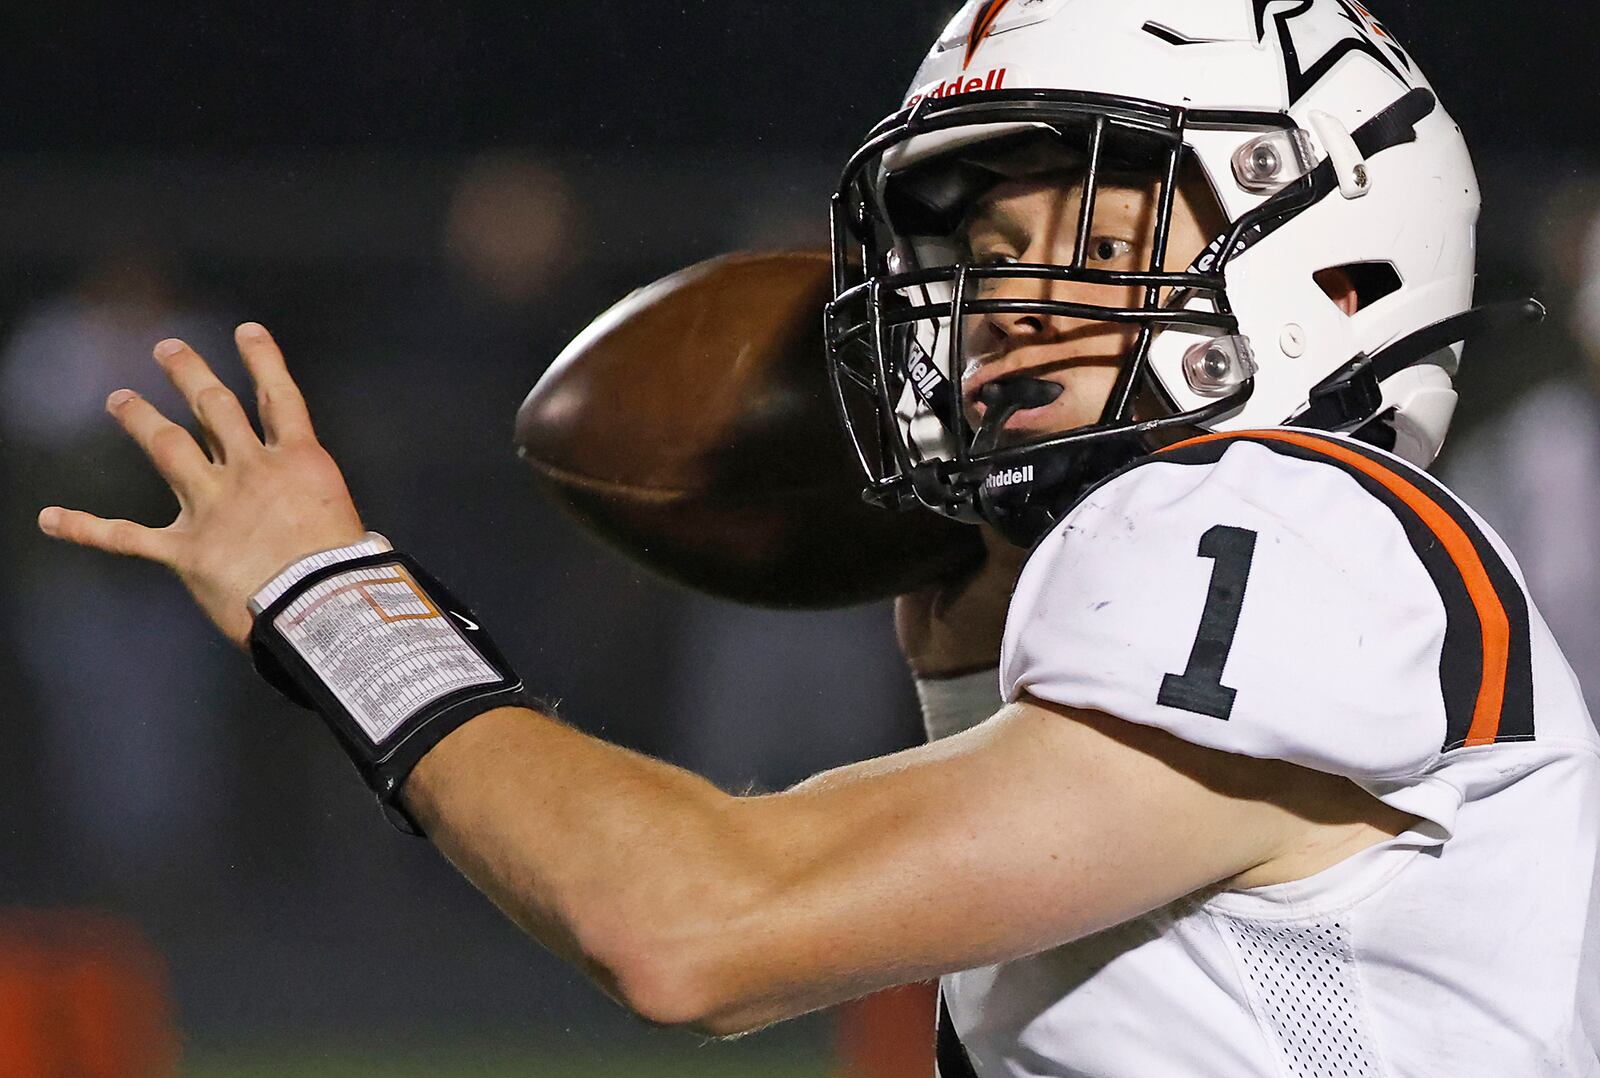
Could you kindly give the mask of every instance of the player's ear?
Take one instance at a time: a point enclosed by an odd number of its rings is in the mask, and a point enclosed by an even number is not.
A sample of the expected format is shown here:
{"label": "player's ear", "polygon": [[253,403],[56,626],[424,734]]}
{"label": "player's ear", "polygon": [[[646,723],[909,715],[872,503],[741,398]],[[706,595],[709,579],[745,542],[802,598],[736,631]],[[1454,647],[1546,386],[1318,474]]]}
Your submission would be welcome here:
{"label": "player's ear", "polygon": [[1351,276],[1343,267],[1330,267],[1317,272],[1313,277],[1316,282],[1328,296],[1347,316],[1354,315],[1360,307],[1359,293]]}

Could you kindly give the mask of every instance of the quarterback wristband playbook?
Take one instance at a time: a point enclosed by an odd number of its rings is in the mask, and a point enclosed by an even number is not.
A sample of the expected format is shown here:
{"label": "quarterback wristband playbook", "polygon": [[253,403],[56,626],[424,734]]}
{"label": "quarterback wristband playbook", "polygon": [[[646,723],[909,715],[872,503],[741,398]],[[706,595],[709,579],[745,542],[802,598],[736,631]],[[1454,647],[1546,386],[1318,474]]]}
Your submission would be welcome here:
{"label": "quarterback wristband playbook", "polygon": [[382,537],[372,533],[363,543],[307,557],[277,576],[250,601],[254,621],[249,643],[256,670],[293,702],[320,712],[395,826],[411,835],[423,833],[398,799],[413,766],[448,734],[489,709],[522,703],[521,682],[468,609],[409,557],[392,550]]}

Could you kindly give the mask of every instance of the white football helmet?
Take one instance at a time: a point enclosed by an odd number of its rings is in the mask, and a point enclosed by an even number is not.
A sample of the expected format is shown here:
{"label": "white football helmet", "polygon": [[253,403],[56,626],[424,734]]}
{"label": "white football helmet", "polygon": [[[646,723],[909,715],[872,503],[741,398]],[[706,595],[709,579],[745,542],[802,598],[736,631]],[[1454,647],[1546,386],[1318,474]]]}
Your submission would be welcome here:
{"label": "white football helmet", "polygon": [[[1291,424],[1352,432],[1426,467],[1435,459],[1454,410],[1459,341],[1511,312],[1472,308],[1479,191],[1466,144],[1407,51],[1355,0],[969,0],[920,68],[904,109],[878,126],[847,166],[834,205],[835,300],[828,309],[828,342],[836,398],[869,479],[868,498],[887,504],[921,503],[951,516],[987,519],[1019,541],[1030,541],[1089,485],[1184,431],[1222,431]],[[1052,387],[1024,377],[994,388],[979,431],[962,405],[964,319],[1019,310],[1139,327],[1100,424],[1009,445],[998,435],[1008,416],[1047,401]],[[1058,172],[1067,159],[1084,189],[1073,265],[970,265],[961,241],[961,219],[982,193],[1046,160]],[[1132,273],[1090,268],[1084,258],[1100,175],[1111,169],[1143,168],[1160,183],[1150,265]],[[1179,171],[1202,174],[1228,226],[1184,273],[1163,268]],[[1133,306],[985,299],[980,283],[1004,277],[1136,288],[1144,301]],[[1315,278],[1336,267],[1355,285],[1360,306],[1348,315]]]}

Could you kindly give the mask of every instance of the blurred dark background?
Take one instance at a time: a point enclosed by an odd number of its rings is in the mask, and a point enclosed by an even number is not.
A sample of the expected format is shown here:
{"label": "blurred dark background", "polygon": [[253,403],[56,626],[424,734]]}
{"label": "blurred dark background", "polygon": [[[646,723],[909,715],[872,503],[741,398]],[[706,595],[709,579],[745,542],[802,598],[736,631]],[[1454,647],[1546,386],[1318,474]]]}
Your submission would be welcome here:
{"label": "blurred dark background", "polygon": [[[741,788],[778,788],[825,767],[911,744],[918,725],[883,607],[816,616],[740,610],[661,585],[594,545],[537,498],[510,451],[512,413],[570,336],[631,287],[728,249],[823,245],[830,181],[865,129],[893,107],[954,4],[815,0],[801,4],[526,4],[20,5],[0,9],[7,59],[0,67],[0,465],[8,648],[0,656],[5,721],[0,764],[0,906],[109,912],[137,926],[163,958],[188,1061],[305,1056],[316,1074],[345,1052],[387,1066],[432,1046],[458,1058],[486,1045],[523,1044],[552,1057],[693,1049],[693,1039],[646,1031],[502,922],[427,846],[390,832],[315,719],[284,706],[206,626],[162,571],[51,545],[34,531],[36,509],[54,502],[157,523],[174,510],[164,488],[100,411],[106,393],[126,383],[166,403],[148,348],[174,333],[195,342],[238,385],[230,327],[248,317],[275,330],[370,524],[413,552],[477,606],[517,664],[576,724]],[[1444,464],[1506,519],[1529,519],[1530,476],[1600,440],[1586,356],[1599,351],[1591,252],[1600,69],[1583,61],[1600,19],[1585,6],[1380,2],[1377,13],[1417,57],[1474,148],[1485,190],[1481,296],[1540,293],[1555,313],[1541,332],[1468,350],[1457,442]],[[750,1050],[823,1074],[833,1033],[826,1015],[756,1038]],[[1543,510],[1571,551],[1537,576],[1569,592],[1589,536],[1571,499]],[[1600,489],[1585,457],[1561,474]]]}

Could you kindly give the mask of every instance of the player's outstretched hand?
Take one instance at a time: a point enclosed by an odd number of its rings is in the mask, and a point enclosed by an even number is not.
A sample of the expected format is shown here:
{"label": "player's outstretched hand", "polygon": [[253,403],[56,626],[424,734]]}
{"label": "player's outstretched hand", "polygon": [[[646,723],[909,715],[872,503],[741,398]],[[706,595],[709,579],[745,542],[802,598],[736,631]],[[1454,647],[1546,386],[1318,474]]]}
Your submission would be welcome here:
{"label": "player's outstretched hand", "polygon": [[206,445],[204,451],[189,433],[131,390],[117,390],[107,399],[107,408],[150,459],[176,495],[181,511],[172,523],[159,529],[53,506],[41,511],[38,525],[48,535],[85,546],[163,563],[177,574],[207,614],[230,639],[243,647],[252,628],[247,600],[280,570],[304,556],[361,541],[365,532],[337,464],[317,440],[303,399],[272,336],[259,324],[245,322],[234,331],[237,346],[254,383],[264,438],[258,435],[241,403],[194,350],[180,340],[161,341],[153,355],[198,420]]}

